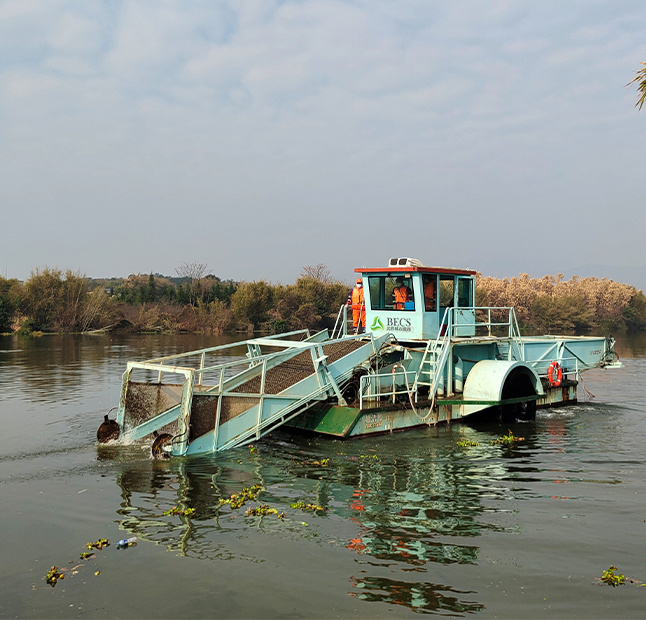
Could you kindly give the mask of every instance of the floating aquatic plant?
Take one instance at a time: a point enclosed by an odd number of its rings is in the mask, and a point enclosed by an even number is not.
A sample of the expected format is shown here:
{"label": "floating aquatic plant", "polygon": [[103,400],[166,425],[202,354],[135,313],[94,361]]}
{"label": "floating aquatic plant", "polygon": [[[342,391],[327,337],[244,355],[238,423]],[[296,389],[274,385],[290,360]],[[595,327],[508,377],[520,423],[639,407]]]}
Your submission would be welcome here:
{"label": "floating aquatic plant", "polygon": [[377,459],[380,458],[376,455],[360,455],[360,458],[363,459]]}
{"label": "floating aquatic plant", "polygon": [[284,518],[284,513],[278,513],[277,509],[268,507],[265,503],[255,508],[249,508],[245,514],[249,516],[263,516],[275,514],[280,519]]}
{"label": "floating aquatic plant", "polygon": [[505,445],[509,446],[516,442],[520,441],[524,441],[525,437],[520,437],[514,436],[512,431],[508,429],[508,435],[504,435],[501,437],[491,442],[492,445]]}
{"label": "floating aquatic plant", "polygon": [[327,467],[330,463],[330,459],[323,458],[325,459],[317,460],[305,460],[299,461],[299,464],[304,465],[318,467]]}
{"label": "floating aquatic plant", "polygon": [[606,570],[604,570],[601,579],[605,583],[614,587],[625,584],[626,578],[623,574],[616,574],[617,567],[612,565]]}
{"label": "floating aquatic plant", "polygon": [[[60,570],[56,565],[52,566],[45,576],[46,582],[53,587],[60,580],[65,579],[65,574],[61,570],[67,570],[72,572],[67,573],[72,576],[78,573],[76,569],[82,566],[82,564],[78,564],[70,568]],[[100,550],[110,545],[109,540],[105,538],[101,538],[96,541],[87,543],[85,546],[89,551],[80,552],[80,560],[87,560],[95,556],[94,549]],[[68,564],[74,564],[71,559]]]}
{"label": "floating aquatic plant", "polygon": [[469,439],[465,439],[457,442],[457,446],[460,447],[471,447],[480,445],[476,441]]}
{"label": "floating aquatic plant", "polygon": [[87,543],[85,546],[89,549],[97,549],[101,550],[104,546],[105,547],[109,546],[109,542],[108,539],[102,538],[94,542]]}
{"label": "floating aquatic plant", "polygon": [[256,452],[256,448],[252,445],[249,445],[249,452],[252,454]]}
{"label": "floating aquatic plant", "polygon": [[302,501],[298,501],[298,502],[290,504],[290,508],[297,509],[304,511],[321,511],[325,510],[324,508],[315,504],[307,503]]}
{"label": "floating aquatic plant", "polygon": [[162,513],[163,516],[191,516],[195,513],[195,509],[193,508],[181,509],[177,507],[172,507],[172,508]]}
{"label": "floating aquatic plant", "polygon": [[55,586],[58,580],[64,579],[64,573],[60,572],[57,566],[52,566],[45,576],[46,582],[53,587]]}
{"label": "floating aquatic plant", "polygon": [[254,485],[251,487],[242,489],[240,493],[231,495],[230,499],[220,499],[219,502],[218,507],[224,505],[230,505],[232,509],[236,509],[242,507],[246,502],[255,500],[260,492],[265,489],[259,485]]}

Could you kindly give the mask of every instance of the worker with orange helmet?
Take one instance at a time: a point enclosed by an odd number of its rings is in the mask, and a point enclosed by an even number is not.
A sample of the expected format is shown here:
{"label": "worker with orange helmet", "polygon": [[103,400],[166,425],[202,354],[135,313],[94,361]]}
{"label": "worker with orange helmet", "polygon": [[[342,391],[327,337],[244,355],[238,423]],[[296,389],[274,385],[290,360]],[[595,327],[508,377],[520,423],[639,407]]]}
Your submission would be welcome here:
{"label": "worker with orange helmet", "polygon": [[412,295],[410,290],[404,283],[404,279],[401,277],[397,277],[396,281],[396,285],[393,291],[393,308],[396,310],[401,310],[405,309],[405,303],[411,301],[412,301]]}
{"label": "worker with orange helmet", "polygon": [[423,278],[423,287],[424,293],[425,311],[436,311],[436,280],[435,276],[426,276],[426,274]]}
{"label": "worker with orange helmet", "polygon": [[349,293],[347,305],[351,306],[353,317],[353,326],[355,334],[363,333],[365,331],[366,321],[365,303],[364,292],[361,278],[357,278],[355,286]]}

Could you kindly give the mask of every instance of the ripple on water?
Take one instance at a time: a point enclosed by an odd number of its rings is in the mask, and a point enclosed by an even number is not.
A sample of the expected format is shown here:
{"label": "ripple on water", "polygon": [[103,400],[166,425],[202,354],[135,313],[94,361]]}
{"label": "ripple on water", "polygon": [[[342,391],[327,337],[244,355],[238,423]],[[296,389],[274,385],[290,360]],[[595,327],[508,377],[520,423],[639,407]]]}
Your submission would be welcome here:
{"label": "ripple on water", "polygon": [[[154,462],[146,444],[96,446],[95,432],[104,414],[117,400],[124,361],[135,353],[148,357],[169,352],[157,338],[108,343],[90,353],[91,345],[68,343],[59,352],[26,349],[0,357],[0,409],[9,445],[0,456],[3,501],[22,501],[48,485],[62,490],[72,479],[88,499],[94,491],[97,529],[113,521],[118,536],[138,536],[141,545],[110,574],[110,584],[127,598],[132,580],[150,574],[152,582],[192,572],[196,579],[182,582],[182,592],[198,606],[205,596],[203,583],[227,585],[218,591],[219,604],[234,615],[239,598],[257,600],[256,616],[271,603],[278,616],[294,612],[289,603],[311,583],[311,609],[335,609],[342,616],[410,615],[420,613],[463,615],[484,612],[499,616],[540,615],[547,603],[560,614],[575,599],[580,615],[602,617],[607,610],[595,602],[601,596],[612,597],[613,614],[630,618],[634,591],[589,590],[602,570],[615,563],[622,572],[640,577],[641,541],[636,534],[642,526],[646,471],[642,447],[646,436],[642,386],[633,376],[621,389],[619,375],[600,375],[605,382],[585,381],[596,401],[539,413],[535,422],[515,425],[448,426],[356,441],[344,441],[276,432],[249,448],[244,447],[216,456]],[[61,512],[43,537],[52,536],[77,516],[54,498],[47,500]],[[264,490],[239,509],[220,502],[257,484]],[[491,443],[510,430],[524,440],[507,447]],[[247,516],[246,509],[264,504],[283,515]],[[23,589],[33,565],[18,576],[4,575]],[[24,535],[21,551],[25,557],[39,552]],[[22,515],[27,524],[50,527],[49,520]],[[35,598],[10,609],[12,615],[22,615]],[[195,510],[191,515],[163,515],[172,508]],[[298,501],[321,509],[293,508]],[[132,597],[130,609],[140,611],[140,602]],[[465,438],[478,445],[457,444]],[[13,524],[5,512],[3,525]],[[182,349],[176,340],[169,349]],[[137,563],[147,553],[147,563]]]}

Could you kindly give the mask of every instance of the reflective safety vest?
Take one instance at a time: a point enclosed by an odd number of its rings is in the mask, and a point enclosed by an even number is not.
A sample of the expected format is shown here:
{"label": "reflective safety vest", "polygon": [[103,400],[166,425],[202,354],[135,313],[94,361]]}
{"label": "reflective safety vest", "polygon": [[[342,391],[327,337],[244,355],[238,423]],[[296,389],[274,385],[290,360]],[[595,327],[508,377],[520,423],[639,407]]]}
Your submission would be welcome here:
{"label": "reflective safety vest", "polygon": [[351,304],[353,310],[359,310],[363,308],[365,304],[364,292],[363,288],[353,287],[351,294]]}
{"label": "reflective safety vest", "polygon": [[426,283],[424,288],[425,308],[427,311],[434,310],[435,304],[435,281],[431,281]]}
{"label": "reflective safety vest", "polygon": [[394,309],[403,310],[405,306],[405,302],[410,301],[410,296],[408,287],[403,285],[398,287],[393,290],[394,300]]}

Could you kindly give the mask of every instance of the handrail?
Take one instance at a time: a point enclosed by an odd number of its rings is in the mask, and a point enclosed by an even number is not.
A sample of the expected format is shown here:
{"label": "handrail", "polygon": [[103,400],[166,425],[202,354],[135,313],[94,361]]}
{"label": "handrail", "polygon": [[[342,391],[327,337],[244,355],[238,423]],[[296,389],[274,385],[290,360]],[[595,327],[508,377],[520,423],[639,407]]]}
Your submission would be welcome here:
{"label": "handrail", "polygon": [[[441,325],[447,325],[443,336],[441,328],[435,342],[435,352],[437,356],[438,347],[440,351],[440,357],[436,361],[434,372],[433,380],[430,387],[429,394],[430,399],[434,399],[440,382],[440,376],[443,381],[444,370],[448,358],[448,354],[450,347],[446,346],[452,337],[453,325],[453,312],[448,312],[453,308],[447,307]],[[439,338],[442,338],[441,343]]]}
{"label": "handrail", "polygon": [[[398,375],[404,375],[406,379],[411,375],[416,376],[418,372],[411,370],[407,370],[403,369],[401,373],[392,371],[388,373],[365,374],[360,377],[359,404],[359,408],[363,410],[364,391],[367,391],[365,398],[369,399],[384,395],[388,395],[394,397],[398,394],[409,393],[408,387],[400,390],[395,390],[395,377]],[[381,392],[382,383],[380,378],[387,378],[392,380],[392,390],[387,392]],[[373,385],[375,386],[378,384],[380,391],[376,392],[370,389]],[[379,381],[372,382],[373,379],[379,379]]]}
{"label": "handrail", "polygon": [[[159,362],[195,356],[202,353],[211,353],[217,351],[243,346],[257,339],[249,339],[212,347],[161,357],[145,360],[148,362]],[[263,338],[266,339],[273,339],[302,334],[307,334],[309,338],[309,329],[301,329],[282,334],[270,335]]]}
{"label": "handrail", "polygon": [[[339,333],[338,338],[341,338],[347,336],[347,321],[348,323],[347,308],[348,308],[347,304],[343,304],[340,308],[336,319],[334,327],[332,331],[331,337],[333,340],[336,336],[337,324],[339,327]],[[341,314],[343,316],[341,319]]]}
{"label": "handrail", "polygon": [[[486,306],[456,307],[449,306],[445,308],[436,339],[428,342],[418,370],[414,385],[415,390],[420,383],[420,375],[429,372],[429,396],[433,399],[443,378],[449,354],[449,344],[458,328],[471,327],[486,327],[490,336],[493,327],[508,327],[508,337],[516,343],[517,355],[522,356],[523,343],[514,308],[510,307],[490,307]],[[458,322],[455,314],[465,310],[473,310],[475,320],[475,312],[479,310],[487,312],[486,321]],[[507,321],[501,322],[491,320],[492,311],[507,311]],[[432,365],[427,371],[423,370],[426,363]],[[435,356],[433,360],[427,359],[431,355]]]}
{"label": "handrail", "polygon": [[[427,363],[427,356],[431,350],[431,346],[435,342],[430,340],[427,343],[422,359],[420,363],[418,372],[414,382],[413,389],[417,392],[420,376],[425,372],[423,369],[425,363]],[[430,369],[429,372],[429,382],[430,380]],[[429,359],[429,364],[431,363]]]}
{"label": "handrail", "polygon": [[[548,377],[549,372],[540,373],[535,370],[537,365],[542,364],[547,364],[548,366],[556,360],[563,368],[563,362],[568,361],[574,361],[574,371],[577,376],[579,373],[579,359],[575,356],[566,358],[565,357],[550,361],[543,358],[539,358],[535,360],[525,360],[525,362],[533,367],[539,377]],[[568,368],[563,371],[569,373],[573,372]]]}
{"label": "handrail", "polygon": [[[205,372],[219,371],[219,383],[206,391],[231,398],[244,399],[258,399],[257,408],[257,418],[243,433],[230,440],[223,446],[218,445],[222,399],[218,399],[216,416],[217,422],[214,432],[214,450],[222,449],[254,438],[258,439],[266,428],[272,425],[279,419],[285,420],[298,409],[308,406],[324,394],[334,392],[342,405],[346,404],[339,387],[339,382],[347,381],[351,377],[352,367],[333,375],[327,365],[327,356],[323,355],[323,344],[319,342],[299,342],[289,354],[309,350],[312,360],[312,374],[317,376],[316,387],[305,394],[266,394],[267,373],[273,367],[277,357],[276,353],[261,355],[253,358],[254,366],[249,367],[249,359],[243,358],[207,368],[194,369],[149,362],[128,362],[127,373],[131,373],[133,369],[155,370],[161,373],[182,373],[186,378],[182,386],[182,395],[179,404],[179,424],[177,432],[170,440],[174,456],[184,455],[188,448],[188,432],[190,421],[193,387],[196,383],[195,379]],[[246,381],[250,372],[261,380],[257,393],[235,392],[241,376]],[[264,418],[264,402],[280,398],[291,402],[285,405],[278,411]],[[225,380],[224,373],[226,369],[244,365],[244,371]],[[125,392],[123,392],[120,413],[122,424],[125,411]],[[375,353],[374,337],[370,333],[370,343]],[[158,418],[168,412],[162,412],[153,417]],[[258,339],[258,344],[267,344]]]}
{"label": "handrail", "polygon": [[[271,358],[279,358],[286,354],[290,354],[295,351],[283,350],[283,351],[267,353],[251,358],[243,357],[211,366],[201,367],[201,359],[200,366],[195,368],[188,366],[173,366],[165,364],[157,358],[140,362],[127,362],[127,370],[145,370],[156,371],[160,374],[184,374],[189,371],[195,372],[196,376],[200,377],[204,374],[219,371],[223,372],[228,369],[238,366],[245,366],[245,371]],[[306,342],[300,341],[294,343],[293,348],[302,351],[309,350],[321,346],[322,342]],[[362,339],[368,336],[374,341],[373,334],[363,334],[326,340],[325,345],[332,344],[341,340],[352,339]],[[193,351],[194,356],[202,351]],[[241,341],[241,345],[252,341]],[[157,382],[161,383],[160,377]]]}
{"label": "handrail", "polygon": [[[446,307],[446,311],[451,310],[454,314],[459,311],[474,310],[474,317],[476,311],[487,311],[487,320],[483,321],[465,322],[456,323],[455,317],[453,323],[455,327],[489,327],[489,335],[491,335],[490,327],[502,327],[507,326],[509,329],[508,336],[515,339],[522,339],[518,325],[514,307],[494,307],[484,306],[456,307]],[[508,314],[508,321],[496,322],[491,321],[491,311],[506,311]],[[445,322],[446,318],[446,313],[442,321],[441,325]]]}

